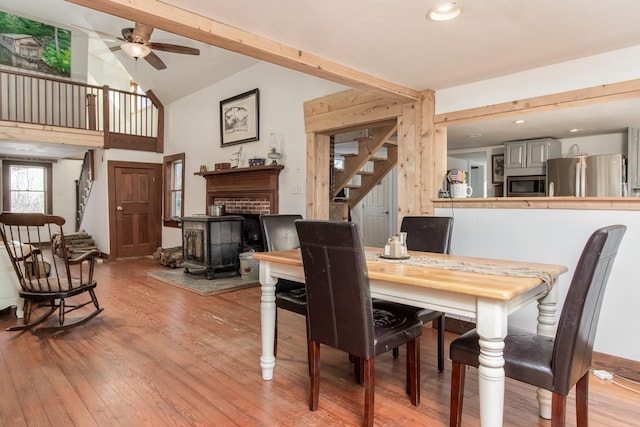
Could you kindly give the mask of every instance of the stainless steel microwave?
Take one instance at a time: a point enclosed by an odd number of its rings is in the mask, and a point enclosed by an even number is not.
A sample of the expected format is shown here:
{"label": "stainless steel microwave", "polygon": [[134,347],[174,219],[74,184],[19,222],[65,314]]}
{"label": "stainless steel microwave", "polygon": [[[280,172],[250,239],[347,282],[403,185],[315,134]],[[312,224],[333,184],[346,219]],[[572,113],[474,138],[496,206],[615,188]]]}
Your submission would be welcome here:
{"label": "stainless steel microwave", "polygon": [[506,176],[506,197],[544,197],[546,194],[546,175],[530,175],[528,176]]}

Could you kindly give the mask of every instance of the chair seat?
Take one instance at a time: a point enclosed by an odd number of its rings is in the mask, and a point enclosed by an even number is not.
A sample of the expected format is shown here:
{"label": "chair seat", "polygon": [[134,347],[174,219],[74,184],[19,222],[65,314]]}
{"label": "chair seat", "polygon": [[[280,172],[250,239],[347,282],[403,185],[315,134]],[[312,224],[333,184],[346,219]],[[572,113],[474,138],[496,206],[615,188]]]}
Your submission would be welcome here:
{"label": "chair seat", "polygon": [[280,308],[288,310],[306,316],[307,312],[307,302],[305,285],[302,283],[292,281],[284,279],[279,279],[276,285],[276,306]]}
{"label": "chair seat", "polygon": [[[373,309],[386,310],[408,317],[407,318],[420,320],[424,324],[434,321],[434,325],[438,330],[437,353],[437,363],[439,372],[444,372],[444,353],[445,343],[444,345],[445,316],[443,312],[417,307],[381,299],[372,299]],[[394,359],[399,356],[399,352],[397,348],[393,350]]]}
{"label": "chair seat", "polygon": [[409,340],[421,335],[423,323],[419,320],[413,318],[407,317],[400,313],[395,313],[390,311],[373,308],[374,332],[374,349],[376,356],[396,348],[404,344]]}
{"label": "chair seat", "polygon": [[[552,357],[554,344],[553,338],[543,336],[509,326],[505,343],[504,354],[506,376],[547,390],[553,391]],[[475,367],[479,366],[478,356],[480,352],[477,333],[475,329],[462,335],[450,344],[450,360]]]}
{"label": "chair seat", "polygon": [[25,288],[22,292],[25,294],[34,295],[46,293],[58,293],[71,292],[74,290],[79,290],[89,286],[95,287],[95,281],[86,282],[76,278],[72,278],[70,282],[67,278],[43,277],[45,278],[34,278],[27,283],[25,283]]}
{"label": "chair seat", "polygon": [[426,309],[380,299],[373,299],[373,305],[374,309],[378,309],[385,310],[404,315],[406,317],[420,320],[425,324],[444,315],[443,312]]}

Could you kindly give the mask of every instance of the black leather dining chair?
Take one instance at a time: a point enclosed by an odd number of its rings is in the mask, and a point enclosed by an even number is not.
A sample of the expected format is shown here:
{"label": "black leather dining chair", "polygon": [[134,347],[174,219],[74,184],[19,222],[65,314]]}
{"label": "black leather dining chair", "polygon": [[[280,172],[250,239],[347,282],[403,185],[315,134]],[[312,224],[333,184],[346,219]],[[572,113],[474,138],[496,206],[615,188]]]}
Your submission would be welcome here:
{"label": "black leather dining chair", "polygon": [[[295,249],[300,247],[294,221],[302,219],[302,215],[292,214],[268,214],[266,215],[260,215],[259,219],[261,226],[266,249],[268,252]],[[307,308],[305,284],[284,279],[278,279],[276,286],[276,307],[306,316],[307,314]],[[277,316],[274,341],[274,355],[277,355]]]}
{"label": "black leather dining chair", "polygon": [[[586,244],[576,267],[562,310],[555,339],[512,327],[508,328],[504,349],[505,376],[552,392],[552,427],[564,426],[566,417],[566,398],[571,388],[576,387],[576,411],[578,427],[588,426],[588,385],[594,340],[604,292],[620,242],[626,230],[624,225],[615,225],[595,230]],[[472,330],[453,341],[450,346],[450,355],[452,363],[450,427],[461,426],[461,420],[466,365],[478,367],[479,345],[476,331]]]}
{"label": "black leather dining chair", "polygon": [[[453,217],[427,216],[405,216],[401,224],[401,231],[407,233],[407,249],[416,251],[449,254],[451,247],[451,239],[453,227]],[[445,314],[441,312],[378,299],[374,299],[374,308],[384,309],[397,311],[402,310],[407,316],[419,319],[425,324],[434,320],[437,331],[437,357],[438,371],[442,372],[444,368],[444,344]],[[397,349],[394,349],[394,357],[398,356]]]}
{"label": "black leather dining chair", "polygon": [[374,314],[370,292],[366,259],[358,226],[354,223],[329,221],[295,221],[299,236],[307,290],[308,319],[309,331],[308,342],[311,368],[310,383],[310,409],[314,412],[319,406],[319,373],[320,343],[348,352],[354,357],[356,366],[361,370],[365,392],[365,404],[364,425],[373,426],[375,362],[376,356],[406,343],[410,382],[407,386],[413,405],[419,405],[420,371],[419,342],[423,322],[390,312],[379,310]]}

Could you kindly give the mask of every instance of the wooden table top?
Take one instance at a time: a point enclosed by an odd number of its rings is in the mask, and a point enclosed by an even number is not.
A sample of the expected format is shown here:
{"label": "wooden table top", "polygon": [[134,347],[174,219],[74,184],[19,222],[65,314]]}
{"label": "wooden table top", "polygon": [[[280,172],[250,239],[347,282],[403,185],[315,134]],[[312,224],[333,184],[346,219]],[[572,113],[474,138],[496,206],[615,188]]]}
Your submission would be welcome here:
{"label": "wooden table top", "polygon": [[[506,269],[525,268],[549,274],[553,280],[568,270],[565,266],[559,265],[469,257],[409,251],[409,255],[413,257],[428,257],[437,260],[442,260],[480,265],[485,264],[496,268],[496,274],[490,274],[456,270],[420,265],[414,265],[381,259],[371,259],[367,261],[369,278],[373,280],[380,280],[475,296],[506,301],[511,299],[543,284],[543,280],[538,277],[523,277],[509,276],[500,274],[500,266]],[[273,252],[260,252],[253,255],[254,259],[298,267],[302,267],[301,254],[299,248],[294,250]],[[365,248],[368,255],[381,253],[381,248]]]}

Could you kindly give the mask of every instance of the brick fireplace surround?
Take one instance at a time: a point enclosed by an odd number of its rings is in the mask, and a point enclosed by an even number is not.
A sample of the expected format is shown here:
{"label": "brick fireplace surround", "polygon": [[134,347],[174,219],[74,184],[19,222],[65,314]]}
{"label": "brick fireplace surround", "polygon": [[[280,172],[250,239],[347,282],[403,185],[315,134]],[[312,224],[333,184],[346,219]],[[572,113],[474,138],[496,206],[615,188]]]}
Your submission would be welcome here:
{"label": "brick fireplace surround", "polygon": [[204,213],[209,205],[221,204],[226,206],[226,213],[243,215],[278,214],[279,173],[285,167],[282,165],[237,168],[195,173],[204,177],[206,181],[206,192]]}

